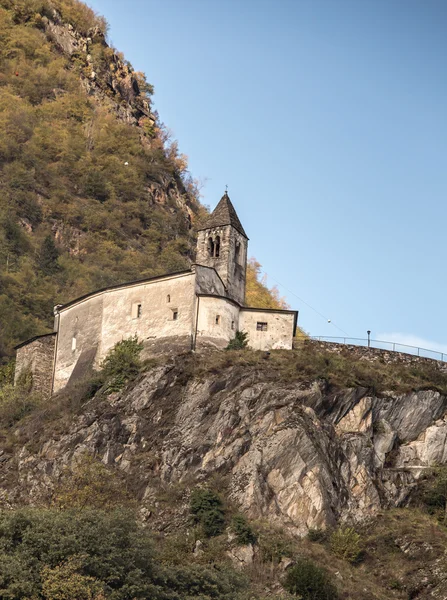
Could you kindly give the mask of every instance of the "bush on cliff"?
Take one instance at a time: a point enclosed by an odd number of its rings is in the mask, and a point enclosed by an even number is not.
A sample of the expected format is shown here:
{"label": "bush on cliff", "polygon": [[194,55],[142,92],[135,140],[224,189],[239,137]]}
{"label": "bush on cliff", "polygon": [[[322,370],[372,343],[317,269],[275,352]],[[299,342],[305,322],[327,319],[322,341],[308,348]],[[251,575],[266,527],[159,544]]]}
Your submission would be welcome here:
{"label": "bush on cliff", "polygon": [[336,530],[330,535],[330,546],[333,553],[340,558],[346,560],[351,563],[355,563],[361,560],[363,552],[363,546],[360,535],[351,527],[344,527]]}
{"label": "bush on cliff", "polygon": [[110,391],[118,391],[122,389],[126,383],[135,378],[140,371],[142,364],[140,358],[141,353],[143,349],[143,344],[139,342],[137,336],[118,342],[110,351],[102,363],[102,371],[103,375],[107,381],[107,386]]}
{"label": "bush on cliff", "polygon": [[307,559],[298,559],[295,565],[291,568],[288,571],[283,584],[286,590],[304,600],[337,600],[338,596],[337,591],[335,587],[330,580],[326,572],[311,561]]}
{"label": "bush on cliff", "polygon": [[218,495],[213,491],[207,488],[198,488],[193,491],[191,495],[190,506],[190,510],[194,522],[201,525],[204,533],[206,537],[211,537],[219,535],[223,532],[225,525],[225,515],[222,501]]}

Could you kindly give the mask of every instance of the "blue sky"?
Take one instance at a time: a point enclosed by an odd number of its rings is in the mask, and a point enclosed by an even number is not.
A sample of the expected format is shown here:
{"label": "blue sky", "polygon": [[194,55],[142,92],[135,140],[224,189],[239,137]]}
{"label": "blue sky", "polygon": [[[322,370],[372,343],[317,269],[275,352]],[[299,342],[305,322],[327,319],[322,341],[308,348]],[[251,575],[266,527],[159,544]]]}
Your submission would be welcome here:
{"label": "blue sky", "polygon": [[89,5],[109,20],[111,42],[155,87],[154,106],[179,143],[180,151],[188,155],[191,174],[202,182],[202,201],[213,209],[228,183],[229,193],[250,238],[249,252],[262,264],[270,285],[276,284],[291,306],[300,311],[299,323],[313,335],[366,337],[367,328],[375,338],[395,340],[447,351],[446,263],[445,232],[447,220],[447,74],[447,1],[439,0],[171,0],[90,0]]}

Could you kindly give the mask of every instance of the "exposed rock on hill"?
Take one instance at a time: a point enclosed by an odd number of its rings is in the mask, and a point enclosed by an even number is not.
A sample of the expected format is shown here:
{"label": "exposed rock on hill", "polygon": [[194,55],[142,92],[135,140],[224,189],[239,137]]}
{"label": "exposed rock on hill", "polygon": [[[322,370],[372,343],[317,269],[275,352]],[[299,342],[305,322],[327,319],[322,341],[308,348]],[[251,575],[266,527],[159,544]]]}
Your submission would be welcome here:
{"label": "exposed rock on hill", "polygon": [[[291,533],[302,535],[310,528],[332,527],[339,521],[360,521],[375,514],[383,508],[405,505],[420,476],[427,467],[444,463],[447,455],[447,396],[429,390],[407,393],[372,394],[365,388],[332,389],[325,381],[281,381],[276,367],[261,359],[250,366],[237,364],[193,374],[201,359],[185,356],[171,364],[155,367],[140,377],[132,389],[103,398],[98,397],[86,403],[80,415],[62,429],[51,422],[40,428],[32,421],[16,430],[16,452],[11,456],[3,455],[3,500],[13,504],[24,501],[34,503],[47,496],[58,480],[65,466],[72,464],[83,453],[95,455],[105,463],[121,469],[138,490],[142,507],[150,504],[159,483],[202,482],[218,474],[228,477],[228,497],[252,518],[267,517],[270,522],[284,525]],[[32,430],[31,441],[23,443]]]}

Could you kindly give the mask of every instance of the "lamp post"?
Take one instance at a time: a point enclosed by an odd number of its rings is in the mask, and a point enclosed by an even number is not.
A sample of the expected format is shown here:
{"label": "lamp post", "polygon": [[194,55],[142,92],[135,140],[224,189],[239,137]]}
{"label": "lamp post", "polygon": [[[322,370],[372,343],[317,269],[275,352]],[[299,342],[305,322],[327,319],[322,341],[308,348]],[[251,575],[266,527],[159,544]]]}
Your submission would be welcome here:
{"label": "lamp post", "polygon": [[368,339],[368,348],[370,348],[370,337],[371,331],[369,330],[367,331]]}

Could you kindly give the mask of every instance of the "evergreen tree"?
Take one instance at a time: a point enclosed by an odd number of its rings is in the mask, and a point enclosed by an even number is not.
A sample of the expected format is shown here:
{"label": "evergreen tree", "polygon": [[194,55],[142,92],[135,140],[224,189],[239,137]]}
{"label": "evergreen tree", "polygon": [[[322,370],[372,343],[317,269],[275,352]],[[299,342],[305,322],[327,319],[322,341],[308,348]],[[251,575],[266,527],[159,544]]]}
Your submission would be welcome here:
{"label": "evergreen tree", "polygon": [[44,238],[39,255],[38,265],[42,272],[47,275],[51,275],[58,271],[60,267],[58,263],[59,252],[57,248],[51,235],[48,235]]}

